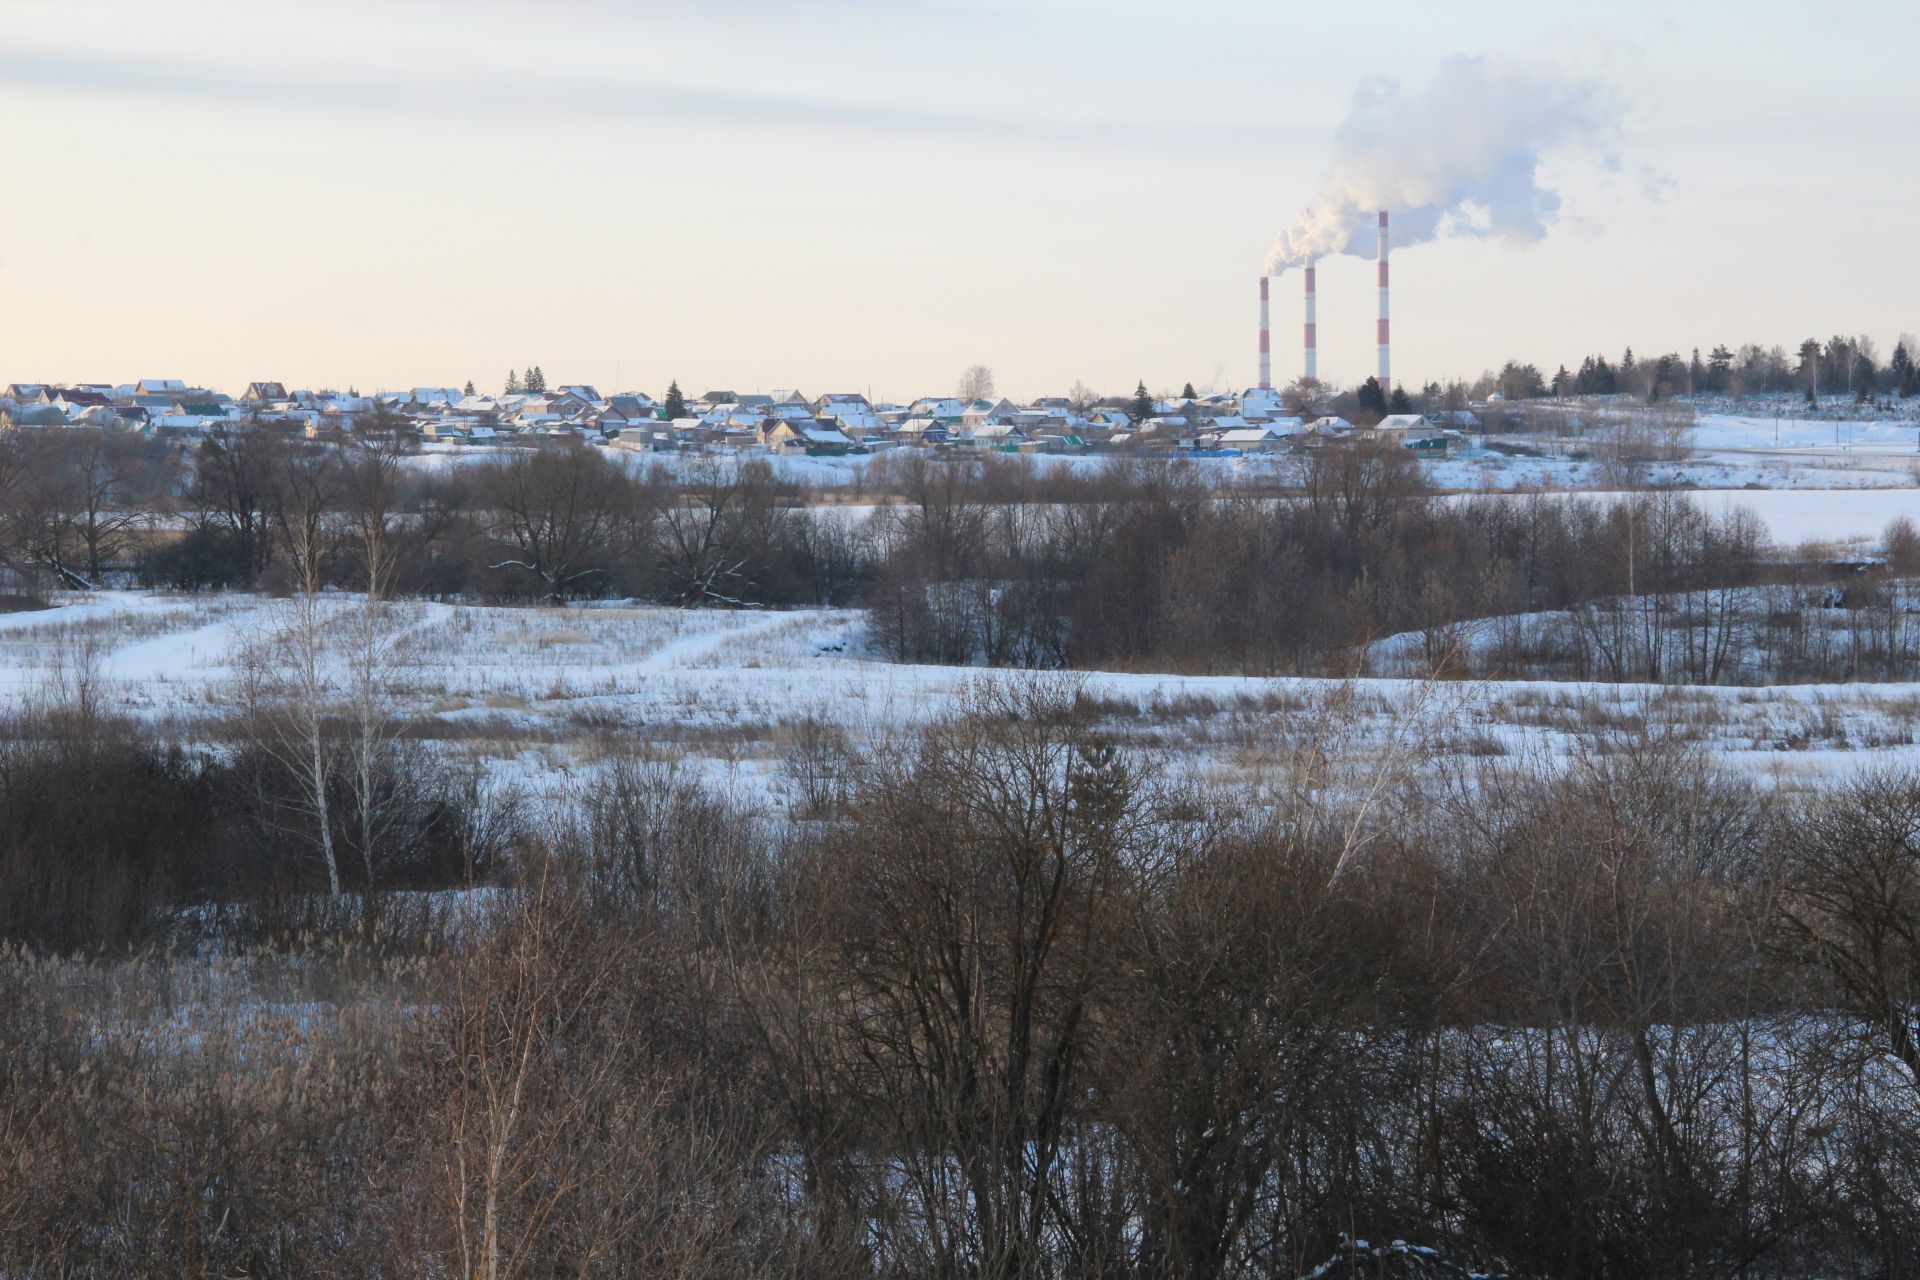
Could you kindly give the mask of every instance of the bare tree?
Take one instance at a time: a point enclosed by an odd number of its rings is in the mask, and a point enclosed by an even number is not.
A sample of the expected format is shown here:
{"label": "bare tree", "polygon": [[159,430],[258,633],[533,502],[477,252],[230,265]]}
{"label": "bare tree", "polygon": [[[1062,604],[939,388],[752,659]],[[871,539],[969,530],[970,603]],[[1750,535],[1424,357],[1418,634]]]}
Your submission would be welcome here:
{"label": "bare tree", "polygon": [[789,505],[796,499],[790,488],[779,483],[768,465],[759,459],[730,463],[704,459],[684,474],[677,494],[665,502],[654,524],[655,560],[664,579],[666,598],[684,605],[720,604],[737,606],[752,603],[755,587],[766,573],[775,550],[784,542],[793,519]]}
{"label": "bare tree", "polygon": [[152,503],[160,484],[151,473],[165,469],[165,454],[156,454],[145,442],[123,433],[92,428],[30,429],[9,434],[9,452],[20,467],[17,478],[4,486],[9,544],[25,561],[51,572],[65,587],[92,589],[109,563],[123,555],[145,515],[141,502]]}
{"label": "bare tree", "polygon": [[964,403],[993,397],[996,391],[993,371],[985,365],[975,364],[964,370],[958,381],[956,395]]}
{"label": "bare tree", "polygon": [[839,1018],[839,1069],[869,1111],[885,1119],[894,1172],[867,1186],[871,1214],[902,1227],[887,1240],[891,1267],[909,1274],[1043,1275],[1055,1242],[1054,1189],[1076,1141],[1073,1122],[1114,935],[1132,915],[1134,877],[1156,857],[1151,781],[1075,716],[1070,686],[1030,682],[977,688],[968,715],[929,732],[916,752],[884,761],[817,861],[803,871],[835,937],[821,957],[840,961],[818,975]]}
{"label": "bare tree", "polygon": [[[274,622],[268,633],[244,648],[239,666],[240,693],[253,741],[295,781],[294,794],[284,802],[292,820],[279,824],[284,830],[311,843],[326,873],[330,893],[339,895],[343,887],[330,802],[330,787],[337,749],[327,723],[337,697],[338,679],[331,647],[334,606],[324,596],[325,568],[333,540],[333,521],[345,487],[339,460],[330,449],[281,455],[270,469],[273,525],[283,550],[290,594],[273,605]],[[263,815],[283,807],[263,804]]]}
{"label": "bare tree", "polygon": [[1801,807],[1787,864],[1787,891],[1781,901],[1781,932],[1791,952],[1824,974],[1844,1016],[1855,1021],[1872,1051],[1889,1054],[1905,1066],[1910,1085],[1920,1092],[1920,776],[1882,772],[1842,784],[1833,794],[1813,799]]}
{"label": "bare tree", "polygon": [[201,528],[220,529],[235,539],[247,568],[254,573],[263,570],[271,560],[274,544],[271,515],[274,461],[288,446],[265,429],[222,427],[215,430],[196,452],[187,496]]}
{"label": "bare tree", "polygon": [[392,596],[399,555],[399,515],[394,509],[401,452],[392,435],[364,438],[346,465],[347,518],[355,543],[363,593],[347,622],[349,631],[345,647],[345,707],[354,837],[370,893],[374,888],[390,828],[405,813],[404,780],[397,755],[406,722],[398,713],[394,687],[412,654]]}
{"label": "bare tree", "polygon": [[599,453],[581,446],[530,451],[487,468],[480,478],[481,499],[495,540],[506,553],[490,567],[515,570],[534,576],[554,604],[607,577],[612,540],[631,510],[632,484],[625,471]]}

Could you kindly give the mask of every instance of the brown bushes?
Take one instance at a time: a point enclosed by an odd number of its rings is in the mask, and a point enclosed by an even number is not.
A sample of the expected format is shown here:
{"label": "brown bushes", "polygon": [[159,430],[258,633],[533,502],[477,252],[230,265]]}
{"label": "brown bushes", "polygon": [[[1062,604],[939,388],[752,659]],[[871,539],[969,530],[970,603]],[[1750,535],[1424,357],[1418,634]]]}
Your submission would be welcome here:
{"label": "brown bushes", "polygon": [[1115,749],[1095,703],[1046,682],[979,686],[959,717],[873,753],[810,734],[805,745],[836,760],[805,820],[778,827],[678,773],[615,757],[590,779],[514,887],[465,896],[428,946],[375,931],[201,959],[0,960],[0,1271],[74,1274],[1287,1277],[1403,1239],[1469,1271],[1535,1276],[1896,1275],[1920,1265],[1920,1099],[1904,1049],[1915,1025],[1912,779],[1875,779],[1798,808],[1719,778],[1692,744],[1623,731],[1566,761],[1485,758],[1454,778],[1416,771],[1348,795],[1349,775],[1328,756],[1251,807],[1192,790],[1157,760]]}

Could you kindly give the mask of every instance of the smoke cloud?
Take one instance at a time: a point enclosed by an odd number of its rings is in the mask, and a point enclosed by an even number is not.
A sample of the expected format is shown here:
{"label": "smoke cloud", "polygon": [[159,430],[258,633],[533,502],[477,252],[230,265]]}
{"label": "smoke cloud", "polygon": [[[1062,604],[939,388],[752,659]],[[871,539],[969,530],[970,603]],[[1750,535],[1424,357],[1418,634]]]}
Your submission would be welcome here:
{"label": "smoke cloud", "polygon": [[1315,258],[1335,255],[1376,256],[1377,209],[1390,209],[1395,249],[1450,235],[1496,238],[1520,245],[1542,239],[1560,211],[1560,196],[1540,184],[1539,171],[1544,155],[1562,148],[1595,152],[1610,166],[1618,161],[1606,147],[1618,124],[1619,105],[1595,82],[1563,78],[1504,61],[1458,55],[1444,62],[1428,85],[1411,94],[1393,79],[1368,78],[1356,90],[1350,111],[1335,132],[1333,162],[1319,198],[1277,239],[1267,259],[1267,273],[1277,274]]}

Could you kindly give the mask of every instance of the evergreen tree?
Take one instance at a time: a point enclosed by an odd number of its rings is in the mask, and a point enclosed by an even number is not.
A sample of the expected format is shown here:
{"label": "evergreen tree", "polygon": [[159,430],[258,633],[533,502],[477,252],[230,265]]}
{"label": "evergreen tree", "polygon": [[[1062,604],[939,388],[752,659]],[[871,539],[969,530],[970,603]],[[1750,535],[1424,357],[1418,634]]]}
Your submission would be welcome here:
{"label": "evergreen tree", "polygon": [[465,384],[463,390],[463,395],[467,397],[473,397],[476,393],[475,384],[469,379]]}
{"label": "evergreen tree", "polygon": [[524,390],[529,393],[540,393],[547,391],[547,384],[543,372],[539,366],[535,365],[530,367],[524,381]]}
{"label": "evergreen tree", "polygon": [[1574,390],[1575,384],[1575,379],[1563,363],[1557,370],[1551,384],[1551,389],[1554,396],[1558,398],[1564,397]]}
{"label": "evergreen tree", "polygon": [[1182,398],[1190,401],[1197,398],[1197,393],[1190,380],[1184,384],[1181,394]]}
{"label": "evergreen tree", "polygon": [[1369,376],[1357,391],[1358,406],[1362,413],[1371,414],[1376,418],[1386,415],[1388,404],[1377,377]]}
{"label": "evergreen tree", "polygon": [[1136,426],[1153,416],[1154,401],[1141,380],[1138,384],[1129,406],[1129,412]]}
{"label": "evergreen tree", "polygon": [[672,421],[690,416],[684,396],[675,380],[670,383],[662,408],[662,415],[665,420]]}
{"label": "evergreen tree", "polygon": [[1413,412],[1413,406],[1403,387],[1396,386],[1393,390],[1389,402],[1389,406],[1392,413],[1397,414],[1409,414]]}
{"label": "evergreen tree", "polygon": [[1896,395],[1902,399],[1909,397],[1915,389],[1915,364],[1912,353],[1908,351],[1904,343],[1899,343],[1896,347],[1890,361],[1889,370]]}
{"label": "evergreen tree", "polygon": [[1590,355],[1584,359],[1574,380],[1574,390],[1576,395],[1585,395],[1596,394],[1596,381],[1595,358]]}
{"label": "evergreen tree", "polygon": [[1509,360],[1497,377],[1498,390],[1503,397],[1509,401],[1542,397],[1547,394],[1548,386],[1536,366]]}
{"label": "evergreen tree", "polygon": [[1677,355],[1669,354],[1660,357],[1648,381],[1646,396],[1648,403],[1655,403],[1664,397],[1670,397],[1676,390],[1682,365]]}
{"label": "evergreen tree", "polygon": [[1706,387],[1707,379],[1699,348],[1695,346],[1692,350],[1691,360],[1688,369],[1688,395],[1696,395]]}
{"label": "evergreen tree", "polygon": [[1708,364],[1708,389],[1716,393],[1723,393],[1729,388],[1731,381],[1731,371],[1735,354],[1723,344],[1716,346],[1710,354]]}
{"label": "evergreen tree", "polygon": [[1822,356],[1822,348],[1817,339],[1809,338],[1800,345],[1798,352],[1800,360],[1799,375],[1806,380],[1809,404],[1817,404],[1817,397]]}
{"label": "evergreen tree", "polygon": [[503,393],[511,395],[523,392],[524,386],[516,371],[510,369]]}

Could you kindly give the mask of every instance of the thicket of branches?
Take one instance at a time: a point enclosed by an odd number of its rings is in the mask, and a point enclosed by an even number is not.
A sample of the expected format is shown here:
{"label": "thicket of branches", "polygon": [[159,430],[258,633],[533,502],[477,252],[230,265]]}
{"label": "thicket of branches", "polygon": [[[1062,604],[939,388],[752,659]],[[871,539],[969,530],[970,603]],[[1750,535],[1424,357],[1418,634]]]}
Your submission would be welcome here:
{"label": "thicket of branches", "polygon": [[0,987],[0,1269],[29,1274],[1288,1277],[1382,1261],[1351,1241],[1408,1241],[1392,1273],[1591,1277],[1895,1276],[1920,1264],[1920,779],[1873,775],[1799,802],[1720,777],[1693,745],[1622,736],[1555,763],[1511,758],[1369,782],[1308,726],[1275,724],[1286,768],[1255,803],[1200,790],[1107,736],[1099,709],[1063,684],[981,684],[958,715],[867,753],[816,733],[789,768],[812,816],[778,827],[656,764],[610,761],[522,863],[518,888],[496,892],[430,948],[316,942],[222,949],[222,961],[5,959]]}
{"label": "thicket of branches", "polygon": [[218,435],[198,449],[190,478],[174,502],[183,535],[154,539],[138,565],[143,579],[179,589],[283,584],[288,571],[278,535],[293,512],[312,516],[321,586],[364,591],[367,512],[376,495],[385,518],[391,593],[544,602],[633,596],[684,605],[750,606],[847,602],[861,571],[856,538],[846,522],[805,515],[797,486],[779,479],[764,461],[686,467],[673,480],[661,469],[636,470],[604,451],[577,444],[522,451],[442,470],[391,467],[399,446],[373,441],[343,449],[255,431]]}
{"label": "thicket of branches", "polygon": [[[1224,497],[1178,466],[1143,464],[1037,492],[1031,481],[912,459],[897,470],[903,498],[874,517],[879,570],[866,598],[874,644],[897,660],[1037,667],[1086,667],[1247,674],[1354,670],[1368,641],[1417,632],[1429,672],[1465,673],[1460,647],[1468,620],[1569,610],[1577,654],[1533,651],[1518,636],[1507,649],[1512,670],[1538,665],[1604,679],[1697,682],[1907,672],[1916,656],[1902,592],[1884,586],[1887,573],[1914,573],[1911,530],[1890,530],[1890,563],[1835,589],[1822,565],[1781,556],[1767,545],[1760,524],[1742,510],[1712,515],[1683,493],[1666,491],[1602,500],[1553,495],[1445,500],[1429,492],[1416,461],[1398,449],[1328,448],[1299,459],[1295,490],[1279,496]],[[1847,607],[1860,623],[1851,665],[1819,646],[1809,620],[1828,602]],[[1764,584],[1804,585],[1758,626],[1740,592]],[[1763,642],[1769,658],[1756,670],[1749,649]]]}

